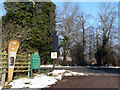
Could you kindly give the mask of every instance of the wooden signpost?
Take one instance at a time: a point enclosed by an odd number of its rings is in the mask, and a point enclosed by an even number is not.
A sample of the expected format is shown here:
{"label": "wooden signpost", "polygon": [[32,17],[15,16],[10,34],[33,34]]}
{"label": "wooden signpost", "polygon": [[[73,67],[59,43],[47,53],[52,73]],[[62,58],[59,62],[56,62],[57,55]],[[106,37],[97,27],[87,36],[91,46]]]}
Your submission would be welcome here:
{"label": "wooden signpost", "polygon": [[32,54],[31,63],[31,78],[32,76],[32,70],[34,69],[38,69],[40,74],[40,57],[38,52],[34,52],[33,56]]}
{"label": "wooden signpost", "polygon": [[16,40],[11,41],[9,42],[8,55],[8,82],[9,84],[12,80],[14,68],[15,64],[16,56],[19,46],[19,42]]}

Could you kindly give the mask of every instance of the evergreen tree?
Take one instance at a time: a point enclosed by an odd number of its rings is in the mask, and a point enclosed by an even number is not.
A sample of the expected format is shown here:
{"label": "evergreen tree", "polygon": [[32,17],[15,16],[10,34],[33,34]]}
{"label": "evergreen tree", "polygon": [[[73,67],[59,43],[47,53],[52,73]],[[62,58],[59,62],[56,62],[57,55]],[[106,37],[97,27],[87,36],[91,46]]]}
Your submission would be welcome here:
{"label": "evergreen tree", "polygon": [[[16,29],[18,33],[19,31],[19,35],[16,34],[16,37],[13,37],[12,39],[17,39],[21,44],[20,49],[19,47],[19,52],[33,53],[31,52],[35,51],[38,51],[40,54],[42,61],[42,63],[46,64],[48,60],[49,62],[51,61],[50,56],[50,52],[52,49],[52,33],[55,33],[55,5],[51,2],[35,2],[35,4],[34,4],[31,2],[5,2],[4,5],[7,12],[7,14],[6,15],[2,17],[3,21],[3,32],[6,31],[5,28],[6,26],[7,28],[8,24],[12,24],[14,26],[12,27],[14,32],[12,32],[12,36],[14,33],[15,35]],[[11,31],[8,26],[7,30]],[[11,39],[10,37],[7,41],[11,40]],[[8,35],[9,37],[9,32]]]}

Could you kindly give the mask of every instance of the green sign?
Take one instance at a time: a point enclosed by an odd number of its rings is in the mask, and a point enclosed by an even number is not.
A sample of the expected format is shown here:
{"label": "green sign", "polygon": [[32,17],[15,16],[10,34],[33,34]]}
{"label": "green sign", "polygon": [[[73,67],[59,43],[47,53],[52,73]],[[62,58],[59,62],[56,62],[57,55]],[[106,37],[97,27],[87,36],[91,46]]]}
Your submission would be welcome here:
{"label": "green sign", "polygon": [[31,78],[32,76],[32,69],[38,69],[40,74],[40,57],[38,52],[34,52],[33,56],[32,54],[31,63]]}

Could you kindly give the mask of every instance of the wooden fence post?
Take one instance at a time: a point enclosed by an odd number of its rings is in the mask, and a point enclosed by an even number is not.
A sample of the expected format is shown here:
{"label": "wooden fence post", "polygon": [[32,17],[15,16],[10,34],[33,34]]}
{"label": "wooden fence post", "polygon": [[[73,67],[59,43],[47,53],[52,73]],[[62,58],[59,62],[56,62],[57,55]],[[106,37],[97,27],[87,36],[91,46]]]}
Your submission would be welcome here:
{"label": "wooden fence post", "polygon": [[[28,78],[30,78],[30,65],[29,63],[28,72]],[[30,64],[30,54],[28,54],[28,59]]]}
{"label": "wooden fence post", "polygon": [[3,73],[2,76],[2,81],[1,85],[4,86],[5,85],[5,81],[6,73]]}

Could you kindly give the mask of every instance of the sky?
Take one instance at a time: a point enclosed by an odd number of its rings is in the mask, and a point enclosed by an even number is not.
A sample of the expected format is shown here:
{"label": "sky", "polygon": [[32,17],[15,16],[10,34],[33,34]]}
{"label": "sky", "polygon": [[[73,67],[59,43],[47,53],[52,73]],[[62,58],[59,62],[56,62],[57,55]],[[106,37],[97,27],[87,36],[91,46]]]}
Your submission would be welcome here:
{"label": "sky", "polygon": [[[96,18],[95,17],[97,16],[97,13],[98,13],[98,6],[100,2],[97,2],[96,0],[90,0],[89,2],[87,2],[88,0],[86,0],[86,2],[83,2],[82,0],[74,0],[77,1],[76,3],[80,5],[80,7],[82,9],[82,11],[84,11],[85,14],[91,14],[91,16],[93,16],[95,18],[91,19],[91,21],[90,21],[93,25],[96,22]],[[1,18],[1,16],[5,15],[6,12],[3,6],[3,2],[0,2],[0,18]],[[63,0],[60,1],[60,0],[50,0],[53,1],[56,4],[56,8],[62,8],[62,4],[64,3],[62,2]],[[72,1],[71,0],[67,0],[67,1],[70,1],[71,3],[75,3]],[[110,0],[107,0],[107,1],[110,1]],[[114,0],[111,0],[111,1],[114,1]],[[4,1],[4,0],[1,0]],[[78,2],[78,1],[80,1]],[[90,1],[92,1],[90,2]],[[98,0],[99,1],[99,0]],[[58,2],[59,1],[59,2]]]}
{"label": "sky", "polygon": [[[97,14],[97,7],[99,3],[100,2],[75,2],[81,5],[80,6],[82,9],[86,14],[91,14],[92,16],[96,16]],[[3,6],[3,4],[4,3],[0,2],[0,10],[1,8],[0,13],[0,19],[1,17],[1,16],[5,15],[6,12]],[[63,3],[64,2],[53,2],[56,4],[56,8],[61,8]],[[91,19],[91,21],[93,24],[94,22],[92,22],[92,21],[95,21]],[[55,0],[51,0],[53,1]],[[73,3],[72,1],[71,3]]]}
{"label": "sky", "polygon": [[[80,7],[85,14],[91,14],[92,17],[96,17],[97,16],[98,6],[100,3],[101,2],[75,2],[76,3],[80,5]],[[63,3],[64,2],[53,2],[55,3],[57,8],[61,8]],[[95,18],[93,18],[89,21],[93,24],[94,24]],[[75,3],[73,2],[71,2],[71,3]]]}

